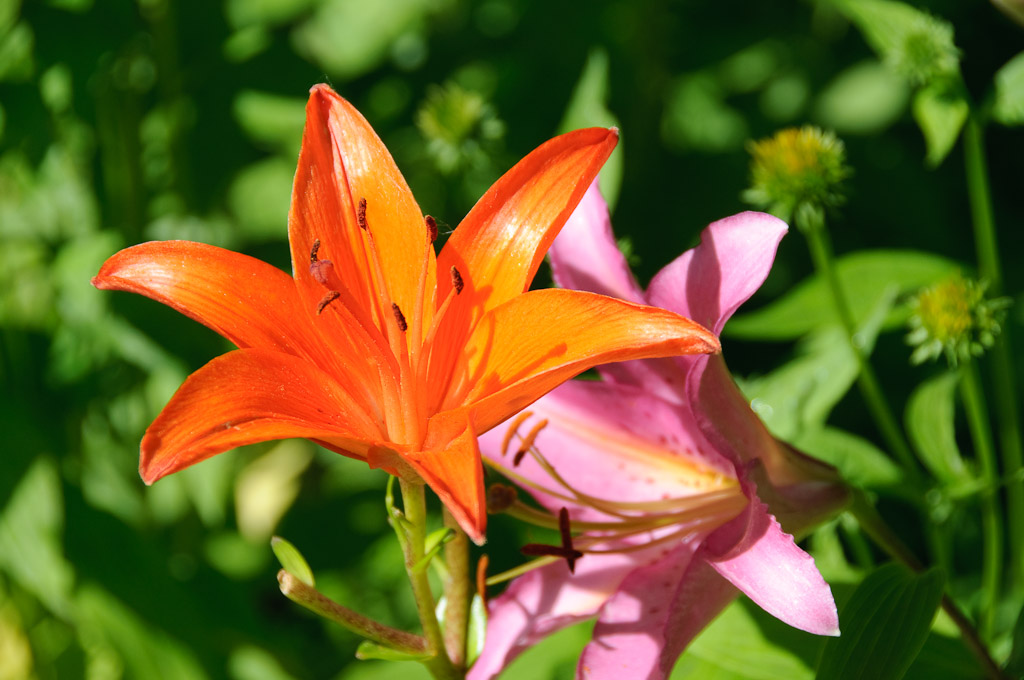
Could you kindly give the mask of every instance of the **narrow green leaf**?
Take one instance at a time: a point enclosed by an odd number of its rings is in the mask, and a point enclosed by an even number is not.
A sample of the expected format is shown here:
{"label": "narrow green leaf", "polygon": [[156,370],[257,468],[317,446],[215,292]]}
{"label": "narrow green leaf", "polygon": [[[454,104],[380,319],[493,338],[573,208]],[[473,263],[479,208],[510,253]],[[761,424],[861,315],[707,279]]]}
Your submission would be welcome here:
{"label": "narrow green leaf", "polygon": [[362,660],[367,660],[374,659],[392,661],[418,661],[430,658],[432,655],[425,653],[411,653],[393,649],[389,647],[372,642],[368,640],[364,640],[359,645],[355,654],[356,658]]}
{"label": "narrow green leaf", "polygon": [[1024,52],[1021,52],[999,69],[994,78],[994,103],[992,113],[994,119],[1002,124],[1011,126],[1024,124]]}
{"label": "narrow green leaf", "polygon": [[315,587],[314,577],[311,569],[305,559],[293,544],[282,538],[275,536],[271,540],[271,546],[274,553],[283,568],[308,586]]}
{"label": "narrow green leaf", "polygon": [[816,675],[821,680],[899,680],[907,671],[925,643],[934,617],[940,603],[944,585],[944,576],[937,569],[917,576],[900,565],[891,563],[878,568],[860,584],[840,613],[841,637],[830,639],[826,644]]}
{"label": "narrow green leaf", "polygon": [[[895,285],[899,294],[910,293],[956,271],[958,267],[952,260],[929,253],[909,250],[871,250],[857,252],[838,259],[835,267],[855,320],[862,320],[867,316],[890,285]],[[818,276],[812,276],[802,282],[784,297],[756,311],[733,318],[725,328],[726,337],[772,340],[794,340],[816,329],[837,324],[838,320],[826,282]],[[902,324],[905,320],[903,314],[890,314],[882,328],[887,329]]]}
{"label": "narrow green leaf", "polygon": [[[594,126],[606,127],[619,126],[618,118],[606,107],[609,94],[609,60],[607,52],[602,49],[594,49],[589,54],[582,73],[576,85],[559,127],[559,132],[567,132],[575,129]],[[623,173],[623,155],[621,141],[601,170],[599,181],[602,194],[611,210],[615,207],[621,186]]]}
{"label": "narrow green leaf", "polygon": [[970,474],[965,466],[956,441],[954,425],[955,397],[959,374],[947,372],[924,382],[915,389],[907,403],[904,420],[908,435],[922,462],[936,479],[945,484],[962,481]]}
{"label": "narrow green leaf", "polygon": [[925,162],[930,167],[936,167],[942,162],[952,149],[969,114],[969,105],[960,92],[950,87],[944,82],[936,82],[917,91],[913,103],[913,114],[925,138],[927,150]]}

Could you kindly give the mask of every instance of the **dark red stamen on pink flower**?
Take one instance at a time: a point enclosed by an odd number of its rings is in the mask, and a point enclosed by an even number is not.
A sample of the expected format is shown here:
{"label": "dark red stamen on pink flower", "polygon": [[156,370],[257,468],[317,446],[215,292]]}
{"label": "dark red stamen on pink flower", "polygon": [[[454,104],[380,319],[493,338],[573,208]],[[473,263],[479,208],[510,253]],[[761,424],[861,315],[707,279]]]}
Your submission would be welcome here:
{"label": "dark red stamen on pink flower", "polygon": [[571,525],[568,510],[564,507],[559,510],[559,526],[561,537],[561,546],[555,546],[540,544],[526,544],[521,549],[522,553],[529,556],[555,556],[564,558],[571,573],[574,573],[576,561],[583,557],[583,553],[575,549],[572,544]]}

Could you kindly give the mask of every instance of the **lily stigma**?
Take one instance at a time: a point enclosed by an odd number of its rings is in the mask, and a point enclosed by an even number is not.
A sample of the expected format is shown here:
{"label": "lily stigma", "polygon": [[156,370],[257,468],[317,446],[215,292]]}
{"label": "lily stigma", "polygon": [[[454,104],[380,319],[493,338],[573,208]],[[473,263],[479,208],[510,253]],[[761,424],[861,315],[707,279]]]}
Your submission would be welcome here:
{"label": "lily stigma", "polygon": [[325,84],[312,87],[288,220],[293,275],[246,255],[187,241],[150,242],[113,254],[92,281],[97,288],[137,292],[168,305],[215,330],[239,347],[198,369],[184,383],[148,429],[141,443],[140,473],[147,484],[231,448],[267,440],[301,437],[412,482],[429,484],[464,530],[477,542],[483,542],[486,528],[482,467],[476,438],[570,378],[598,363],[719,350],[716,336],[676,313],[589,293],[565,290],[528,290],[545,253],[617,142],[616,129],[590,128],[555,137],[525,157],[483,195],[436,255],[436,223],[422,213],[389,152],[361,114]]}

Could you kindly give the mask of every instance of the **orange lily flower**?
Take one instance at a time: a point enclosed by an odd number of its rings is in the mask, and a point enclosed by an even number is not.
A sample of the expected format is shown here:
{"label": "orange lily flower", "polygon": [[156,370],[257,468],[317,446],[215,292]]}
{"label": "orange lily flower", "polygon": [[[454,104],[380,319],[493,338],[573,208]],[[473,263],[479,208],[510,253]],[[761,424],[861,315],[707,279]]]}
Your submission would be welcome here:
{"label": "orange lily flower", "polygon": [[554,289],[526,292],[547,249],[618,140],[616,129],[584,129],[552,139],[527,156],[487,191],[435,257],[436,223],[423,215],[387,149],[357,110],[325,85],[312,87],[288,224],[294,276],[242,254],[188,241],[150,242],[123,250],[108,259],[92,282],[97,288],[138,292],[170,306],[217,331],[240,348],[211,361],[188,378],[146,432],[141,444],[140,474],[147,484],[225,450],[265,440],[301,437],[404,478],[428,483],[475,542],[482,542],[486,524],[481,460],[476,438],[566,380],[595,365],[611,361],[718,351],[718,339],[700,326],[673,313],[589,293]]}

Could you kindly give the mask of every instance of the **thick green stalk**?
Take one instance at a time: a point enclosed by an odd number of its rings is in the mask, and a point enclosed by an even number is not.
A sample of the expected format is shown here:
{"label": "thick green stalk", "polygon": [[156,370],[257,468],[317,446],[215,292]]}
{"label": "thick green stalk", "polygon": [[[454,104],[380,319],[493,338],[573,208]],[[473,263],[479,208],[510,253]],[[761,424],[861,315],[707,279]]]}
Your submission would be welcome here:
{"label": "thick green stalk", "polygon": [[[980,277],[988,283],[991,294],[1000,295],[1002,287],[1002,280],[990,187],[985,156],[982,124],[972,115],[964,130],[964,143],[966,178],[971,208]],[[992,383],[994,390],[1000,447],[1002,454],[1004,475],[1012,478],[1024,465],[1024,454],[1015,383],[1015,372],[1010,345],[1009,329],[1005,328],[991,352]],[[1007,512],[1009,528],[1011,576],[1015,589],[1024,588],[1024,482],[1016,481],[1007,485]]]}
{"label": "thick green stalk", "polygon": [[990,637],[995,609],[999,600],[1000,586],[1000,575],[1003,559],[1002,524],[998,499],[998,475],[988,416],[977,370],[973,362],[966,362],[961,369],[960,388],[975,451],[981,470],[985,485],[980,497],[981,504],[983,540],[982,587],[982,605],[979,620],[979,629],[983,637]]}
{"label": "thick green stalk", "polygon": [[466,662],[466,649],[471,593],[469,573],[469,552],[468,537],[445,507],[444,512],[445,526],[456,531],[455,535],[445,546],[445,558],[447,573],[444,586],[446,599],[444,635],[447,654],[456,668],[464,669]]}
{"label": "thick green stalk", "polygon": [[390,648],[413,654],[421,654],[427,652],[427,642],[424,637],[389,627],[343,606],[331,600],[284,569],[278,571],[278,579],[281,592],[288,598],[324,618],[328,619],[365,638]]}
{"label": "thick green stalk", "polygon": [[916,481],[919,475],[917,464],[879,384],[876,374],[855,338],[857,327],[833,265],[834,258],[823,216],[816,224],[800,225],[807,238],[812,259],[817,272],[825,279],[830,290],[836,310],[846,333],[846,337],[858,363],[858,384],[867,405],[888,447],[896,456],[907,474]]}
{"label": "thick green stalk", "polygon": [[421,623],[428,646],[428,650],[435,656],[423,662],[432,675],[440,680],[457,680],[464,677],[464,673],[455,668],[447,654],[443,635],[436,616],[436,604],[428,578],[429,569],[415,569],[425,553],[426,513],[425,486],[400,479],[405,520],[404,529],[406,540],[402,541],[407,573],[412,587]]}
{"label": "thick green stalk", "polygon": [[[909,550],[878,513],[863,491],[853,491],[853,499],[848,511],[853,514],[866,534],[893,559],[902,563],[913,571],[920,573],[926,570],[921,561]],[[944,593],[940,605],[960,631],[964,642],[979,660],[988,677],[994,680],[1009,680],[1007,676],[993,659],[974,626],[951,597]]]}

